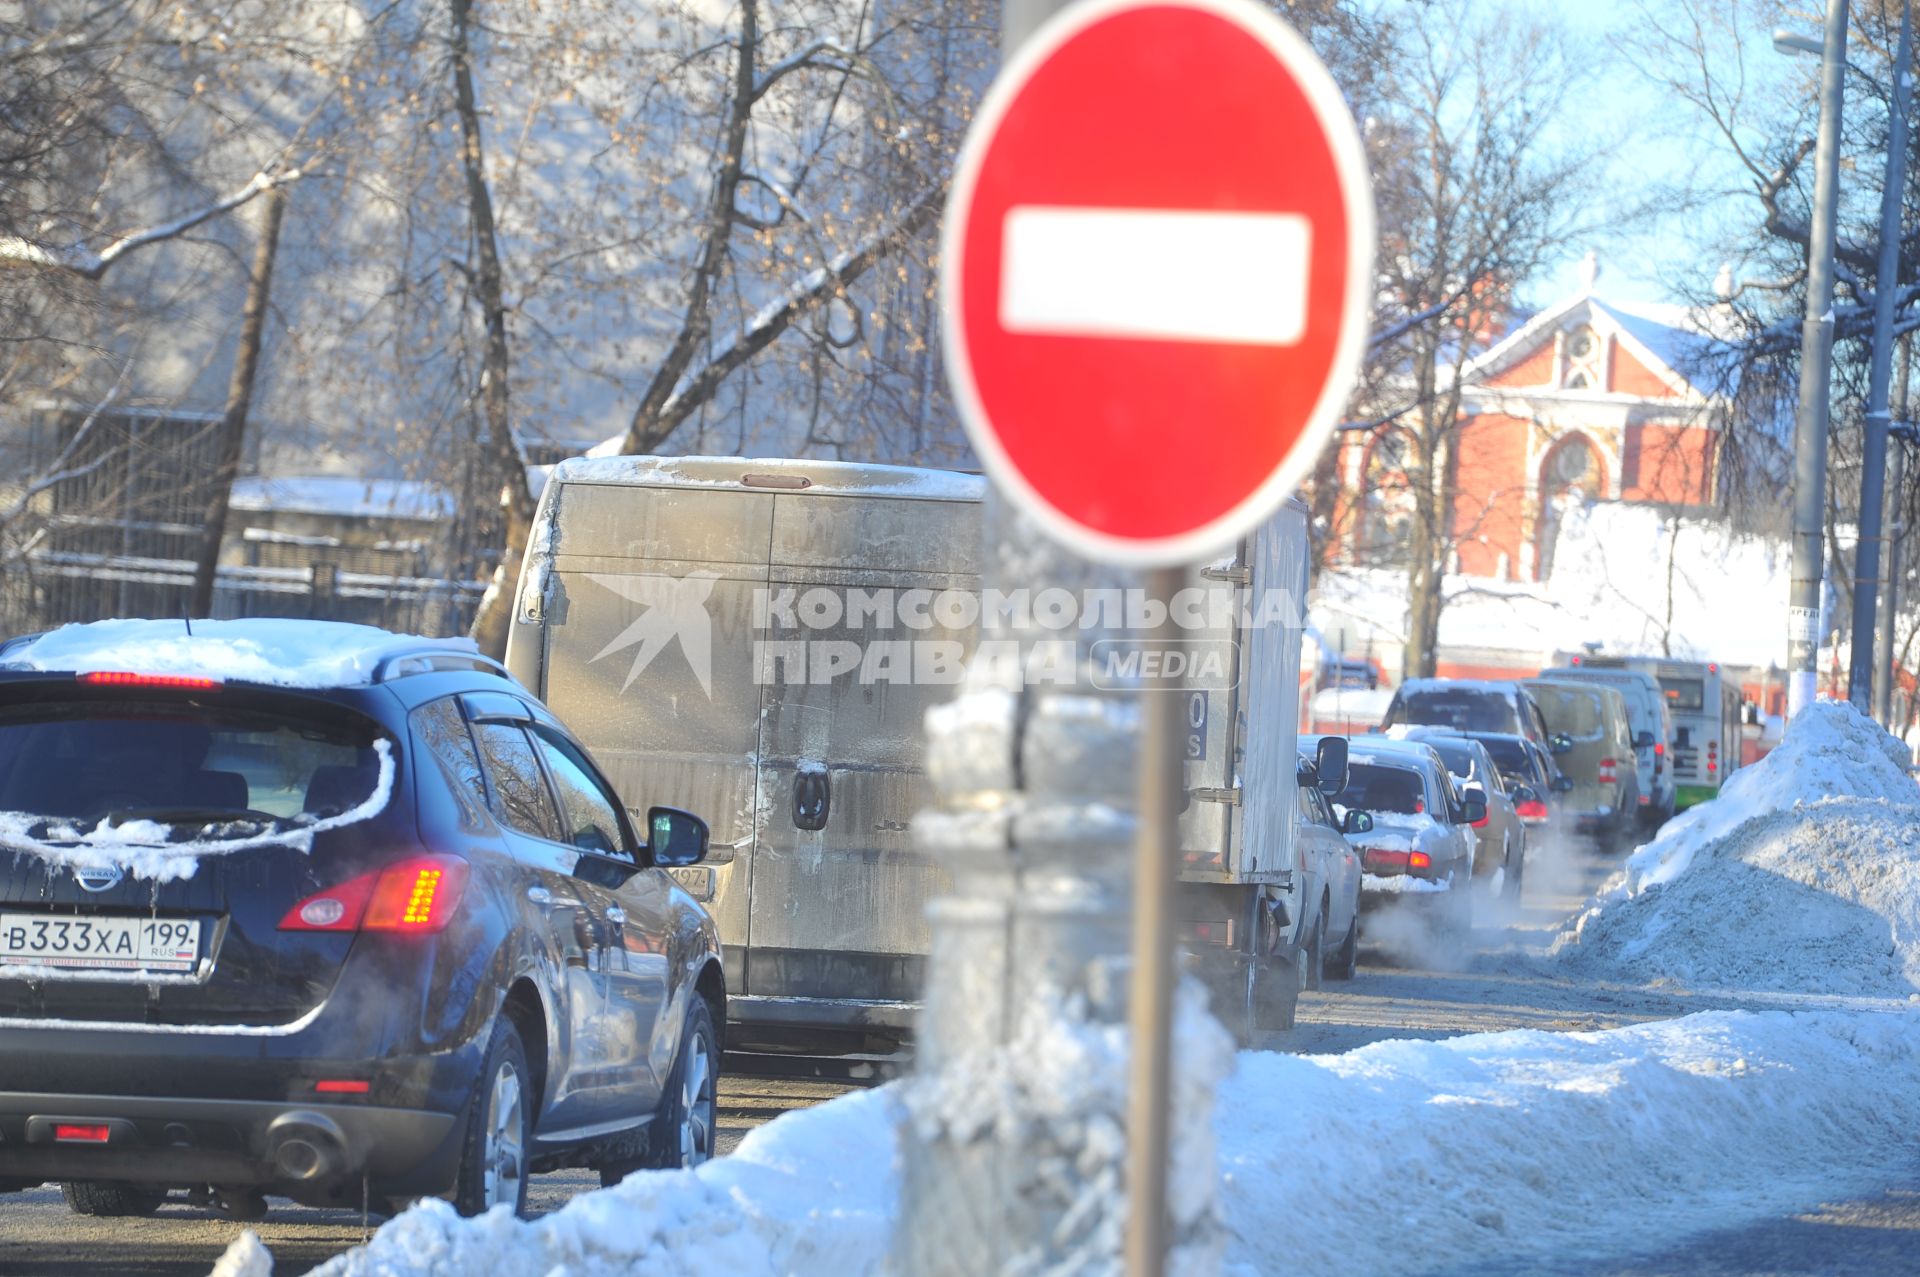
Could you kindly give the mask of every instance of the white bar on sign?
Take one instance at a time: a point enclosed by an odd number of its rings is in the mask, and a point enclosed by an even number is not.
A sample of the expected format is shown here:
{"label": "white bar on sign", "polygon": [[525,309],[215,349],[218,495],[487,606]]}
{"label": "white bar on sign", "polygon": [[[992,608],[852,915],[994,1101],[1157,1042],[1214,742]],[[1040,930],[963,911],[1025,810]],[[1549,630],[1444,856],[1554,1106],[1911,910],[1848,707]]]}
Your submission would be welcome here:
{"label": "white bar on sign", "polygon": [[1040,206],[1016,206],[1008,211],[1004,224],[999,320],[1005,330],[1018,333],[1290,346],[1300,340],[1305,328],[1311,237],[1309,219],[1297,214]]}

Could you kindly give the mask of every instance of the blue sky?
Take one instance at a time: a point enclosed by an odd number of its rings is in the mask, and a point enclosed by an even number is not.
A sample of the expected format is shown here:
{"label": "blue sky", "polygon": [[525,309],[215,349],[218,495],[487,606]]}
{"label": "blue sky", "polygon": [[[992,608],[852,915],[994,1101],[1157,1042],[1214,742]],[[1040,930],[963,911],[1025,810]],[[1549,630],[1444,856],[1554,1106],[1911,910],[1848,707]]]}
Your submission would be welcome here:
{"label": "blue sky", "polygon": [[[1580,287],[1579,262],[1589,248],[1599,253],[1602,270],[1598,291],[1620,302],[1680,301],[1675,283],[1703,286],[1718,271],[1722,255],[1715,245],[1731,227],[1752,225],[1758,211],[1744,172],[1691,105],[1678,100],[1614,48],[1613,40],[1645,22],[1647,13],[1664,20],[1677,14],[1675,0],[1504,0],[1504,7],[1567,30],[1577,49],[1591,49],[1593,77],[1589,94],[1572,102],[1569,126],[1582,138],[1619,138],[1623,141],[1604,178],[1609,189],[1632,191],[1648,184],[1692,182],[1732,193],[1704,209],[1620,233],[1595,235],[1590,242],[1570,245],[1559,266],[1521,290],[1522,304],[1544,305]],[[1770,29],[1749,33],[1741,40],[1751,96],[1792,93],[1794,80],[1809,70],[1772,51]],[[1378,7],[1370,0],[1362,0],[1363,9]]]}

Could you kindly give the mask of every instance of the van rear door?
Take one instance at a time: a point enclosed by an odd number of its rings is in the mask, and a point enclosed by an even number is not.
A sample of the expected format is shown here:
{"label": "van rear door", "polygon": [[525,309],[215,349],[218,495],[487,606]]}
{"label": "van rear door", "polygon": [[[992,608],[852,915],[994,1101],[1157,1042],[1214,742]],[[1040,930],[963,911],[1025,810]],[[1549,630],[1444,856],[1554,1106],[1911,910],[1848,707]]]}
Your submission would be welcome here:
{"label": "van rear door", "polygon": [[944,871],[911,844],[910,820],[932,800],[923,775],[926,710],[951,698],[974,633],[952,606],[978,593],[979,503],[887,497],[830,490],[776,494],[772,518],[770,588],[778,630],[765,635],[790,655],[771,669],[761,722],[758,802],[763,818],[752,871],[747,991],[754,996],[903,1001],[918,999],[928,942],[927,903],[949,886]]}

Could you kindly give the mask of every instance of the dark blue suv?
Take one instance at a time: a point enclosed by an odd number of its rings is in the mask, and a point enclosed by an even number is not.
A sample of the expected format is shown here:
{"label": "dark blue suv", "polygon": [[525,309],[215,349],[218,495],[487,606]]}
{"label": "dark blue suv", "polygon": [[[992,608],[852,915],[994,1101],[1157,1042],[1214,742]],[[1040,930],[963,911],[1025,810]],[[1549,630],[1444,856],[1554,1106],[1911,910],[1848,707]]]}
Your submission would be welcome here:
{"label": "dark blue suv", "polygon": [[537,699],[469,645],[313,621],[158,622],[116,622],[66,628],[0,646],[0,1192],[58,1180],[78,1213],[145,1214],[176,1188],[208,1195],[240,1218],[257,1217],[269,1192],[318,1206],[446,1195],[464,1212],[524,1204],[528,1174],[564,1166],[596,1166],[609,1183],[636,1167],[692,1165],[711,1155],[725,997],[716,926],[672,873],[699,873],[708,831],[696,816],[656,806],[640,830],[585,750]]}

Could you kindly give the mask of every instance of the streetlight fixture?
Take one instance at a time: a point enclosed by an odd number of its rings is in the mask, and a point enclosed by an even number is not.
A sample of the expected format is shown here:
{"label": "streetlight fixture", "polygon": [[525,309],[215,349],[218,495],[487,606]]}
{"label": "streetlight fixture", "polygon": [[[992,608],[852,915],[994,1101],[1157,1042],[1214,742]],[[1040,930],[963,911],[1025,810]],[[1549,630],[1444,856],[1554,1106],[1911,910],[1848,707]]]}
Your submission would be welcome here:
{"label": "streetlight fixture", "polygon": [[1824,48],[1821,42],[1809,36],[1804,35],[1783,27],[1775,30],[1772,37],[1773,46],[1777,52],[1787,55],[1803,53],[1821,57],[1824,53]]}

